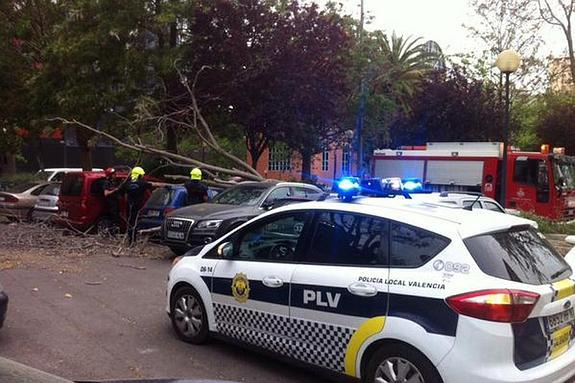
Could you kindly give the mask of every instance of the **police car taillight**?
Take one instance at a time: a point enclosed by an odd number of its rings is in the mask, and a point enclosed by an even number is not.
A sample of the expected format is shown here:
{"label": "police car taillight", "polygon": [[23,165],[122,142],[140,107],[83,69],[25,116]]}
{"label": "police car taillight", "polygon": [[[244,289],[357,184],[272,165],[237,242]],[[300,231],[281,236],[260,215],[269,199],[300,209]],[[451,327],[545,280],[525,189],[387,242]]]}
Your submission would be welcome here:
{"label": "police car taillight", "polygon": [[450,307],[459,314],[485,320],[498,322],[511,323],[520,323],[525,321],[531,313],[540,296],[536,293],[519,290],[503,289],[495,289],[493,290],[483,290],[459,295],[447,298],[447,302]]}

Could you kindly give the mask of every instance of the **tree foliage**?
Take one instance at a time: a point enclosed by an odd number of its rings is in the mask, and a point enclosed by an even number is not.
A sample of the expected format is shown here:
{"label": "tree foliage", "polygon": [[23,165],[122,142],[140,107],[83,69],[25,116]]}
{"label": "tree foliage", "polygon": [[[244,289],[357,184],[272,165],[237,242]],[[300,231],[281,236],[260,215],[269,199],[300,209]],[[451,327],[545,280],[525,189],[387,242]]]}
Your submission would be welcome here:
{"label": "tree foliage", "polygon": [[430,141],[497,141],[502,140],[504,108],[497,96],[497,90],[493,85],[481,80],[470,79],[467,73],[461,68],[456,67],[448,71],[436,71],[427,78],[418,94],[414,97],[411,107],[411,113],[402,115],[393,123],[391,135],[393,146],[423,144]]}
{"label": "tree foliage", "polygon": [[498,70],[493,67],[499,53],[506,49],[512,49],[518,52],[522,58],[522,65],[514,75],[515,83],[531,91],[540,89],[545,85],[547,73],[545,63],[540,54],[540,48],[543,42],[541,33],[542,21],[539,15],[537,3],[532,0],[471,0],[470,4],[474,11],[477,22],[466,26],[471,36],[484,48],[479,54],[470,58],[476,60],[477,74],[482,77],[494,82],[502,84],[502,77]]}
{"label": "tree foliage", "polygon": [[541,116],[537,124],[537,132],[544,143],[548,143],[553,147],[565,147],[567,152],[571,154],[575,153],[575,95],[557,94],[550,93],[543,96],[544,107],[541,111]]}

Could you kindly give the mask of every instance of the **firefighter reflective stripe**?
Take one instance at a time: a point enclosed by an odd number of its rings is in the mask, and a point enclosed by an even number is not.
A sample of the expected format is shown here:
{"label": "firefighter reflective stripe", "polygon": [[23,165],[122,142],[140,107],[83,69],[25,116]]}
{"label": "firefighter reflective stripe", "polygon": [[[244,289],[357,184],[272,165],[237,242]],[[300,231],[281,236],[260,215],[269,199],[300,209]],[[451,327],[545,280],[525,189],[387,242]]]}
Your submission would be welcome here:
{"label": "firefighter reflective stripe", "polygon": [[347,347],[345,358],[345,374],[356,377],[358,376],[356,371],[357,359],[359,351],[367,339],[383,330],[385,323],[385,317],[375,317],[365,321],[357,330],[352,337]]}
{"label": "firefighter reflective stripe", "polygon": [[554,300],[557,300],[565,298],[575,294],[575,284],[572,280],[568,279],[563,280],[558,282],[552,283],[552,287],[555,293],[554,296]]}

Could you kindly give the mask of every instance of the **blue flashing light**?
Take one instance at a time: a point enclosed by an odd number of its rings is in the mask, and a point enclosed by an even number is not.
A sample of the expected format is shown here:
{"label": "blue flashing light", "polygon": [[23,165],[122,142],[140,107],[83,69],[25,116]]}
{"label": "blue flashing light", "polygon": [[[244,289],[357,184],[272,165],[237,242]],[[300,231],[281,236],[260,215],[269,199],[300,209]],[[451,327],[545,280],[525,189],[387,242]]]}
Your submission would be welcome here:
{"label": "blue flashing light", "polygon": [[359,195],[361,190],[360,183],[359,179],[355,177],[345,177],[340,179],[337,185],[338,197],[346,201],[351,201],[353,197]]}
{"label": "blue flashing light", "polygon": [[418,191],[423,189],[423,187],[422,182],[409,180],[403,183],[403,189],[409,191]]}
{"label": "blue flashing light", "polygon": [[355,189],[359,189],[360,185],[356,182],[355,182],[348,178],[343,178],[338,184],[338,186],[339,190],[344,192],[349,191]]}

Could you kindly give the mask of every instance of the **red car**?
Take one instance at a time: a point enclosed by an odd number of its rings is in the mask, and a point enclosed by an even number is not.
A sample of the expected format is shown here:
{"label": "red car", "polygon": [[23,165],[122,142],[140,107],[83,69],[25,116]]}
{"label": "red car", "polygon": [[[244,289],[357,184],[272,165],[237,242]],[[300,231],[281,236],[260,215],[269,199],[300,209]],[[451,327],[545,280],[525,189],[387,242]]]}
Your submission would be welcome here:
{"label": "red car", "polygon": [[[81,231],[85,231],[91,228],[98,232],[104,232],[109,230],[112,225],[111,221],[106,210],[106,202],[103,193],[103,186],[105,179],[105,173],[101,171],[86,171],[80,172],[67,173],[63,179],[59,197],[58,208],[59,206],[58,216],[55,220],[56,223],[63,226],[70,226]],[[120,213],[122,225],[121,229],[124,230],[126,221],[126,208],[127,204],[125,198],[122,198],[120,204]],[[125,173],[116,172],[116,178],[120,184],[129,174]]]}

